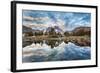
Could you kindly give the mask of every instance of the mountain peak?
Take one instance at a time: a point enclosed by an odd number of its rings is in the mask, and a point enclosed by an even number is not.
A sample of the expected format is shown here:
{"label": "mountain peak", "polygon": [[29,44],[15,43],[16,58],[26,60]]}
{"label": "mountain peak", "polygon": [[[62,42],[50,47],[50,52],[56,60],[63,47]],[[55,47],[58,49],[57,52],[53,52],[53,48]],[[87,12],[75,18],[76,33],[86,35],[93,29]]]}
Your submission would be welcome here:
{"label": "mountain peak", "polygon": [[46,32],[49,32],[53,30],[57,33],[60,32],[60,33],[64,31],[60,28],[58,27],[60,26],[55,26],[53,27],[48,27],[46,30]]}

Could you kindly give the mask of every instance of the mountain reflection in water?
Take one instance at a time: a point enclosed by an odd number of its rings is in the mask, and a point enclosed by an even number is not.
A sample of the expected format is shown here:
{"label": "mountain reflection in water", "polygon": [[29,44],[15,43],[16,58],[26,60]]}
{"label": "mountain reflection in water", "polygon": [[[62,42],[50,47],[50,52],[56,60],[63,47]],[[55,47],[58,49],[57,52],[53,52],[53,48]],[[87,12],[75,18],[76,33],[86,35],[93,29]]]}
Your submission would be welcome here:
{"label": "mountain reflection in water", "polygon": [[37,62],[52,61],[60,61],[75,60],[86,60],[91,58],[91,51],[90,47],[86,47],[86,46],[84,47],[78,46],[73,43],[69,42],[67,43],[61,40],[58,41],[54,40],[56,41],[52,40],[47,40],[49,41],[35,41],[30,45],[23,48],[23,56],[22,61],[25,62]]}
{"label": "mountain reflection in water", "polygon": [[51,47],[52,50],[53,48],[58,46],[64,41],[60,40],[42,40],[44,41],[36,40],[38,41],[33,41],[33,43],[38,44],[38,43],[42,45],[44,44],[42,43],[44,43]]}

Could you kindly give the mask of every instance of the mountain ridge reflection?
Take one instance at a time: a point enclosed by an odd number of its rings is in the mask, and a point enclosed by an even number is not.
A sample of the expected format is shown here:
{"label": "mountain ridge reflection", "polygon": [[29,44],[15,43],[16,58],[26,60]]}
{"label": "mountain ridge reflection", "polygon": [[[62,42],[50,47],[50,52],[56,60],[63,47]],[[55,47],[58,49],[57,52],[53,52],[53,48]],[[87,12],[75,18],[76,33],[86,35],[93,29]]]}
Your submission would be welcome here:
{"label": "mountain ridge reflection", "polygon": [[52,48],[59,46],[63,41],[64,40],[36,40],[38,41],[33,41],[34,44],[39,44],[43,45],[44,43]]}

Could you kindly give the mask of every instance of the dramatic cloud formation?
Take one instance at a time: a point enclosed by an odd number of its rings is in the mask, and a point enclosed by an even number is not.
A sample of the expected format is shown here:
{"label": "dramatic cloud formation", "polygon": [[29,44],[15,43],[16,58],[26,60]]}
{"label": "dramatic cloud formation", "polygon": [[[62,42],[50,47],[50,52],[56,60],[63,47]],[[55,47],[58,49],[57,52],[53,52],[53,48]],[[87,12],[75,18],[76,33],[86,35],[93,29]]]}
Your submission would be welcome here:
{"label": "dramatic cloud formation", "polygon": [[82,13],[68,12],[62,12],[58,11],[60,12],[52,11],[44,11],[30,10],[23,10],[23,25],[25,25],[33,28],[34,29],[38,29],[42,30],[48,27],[54,26],[58,26],[65,31],[68,30],[72,30],[77,27],[82,26],[86,26],[90,27],[91,18],[91,14],[89,13]]}

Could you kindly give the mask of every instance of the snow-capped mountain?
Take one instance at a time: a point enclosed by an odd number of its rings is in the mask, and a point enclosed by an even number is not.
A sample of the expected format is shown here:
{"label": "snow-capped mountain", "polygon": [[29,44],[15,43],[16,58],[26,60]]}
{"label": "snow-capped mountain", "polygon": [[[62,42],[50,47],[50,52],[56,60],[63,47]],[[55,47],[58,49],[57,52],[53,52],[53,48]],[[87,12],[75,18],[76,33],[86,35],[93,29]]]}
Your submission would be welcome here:
{"label": "snow-capped mountain", "polygon": [[60,26],[56,26],[52,27],[48,27],[46,30],[46,32],[51,32],[52,31],[58,33],[62,33],[64,31],[60,28],[58,27]]}

